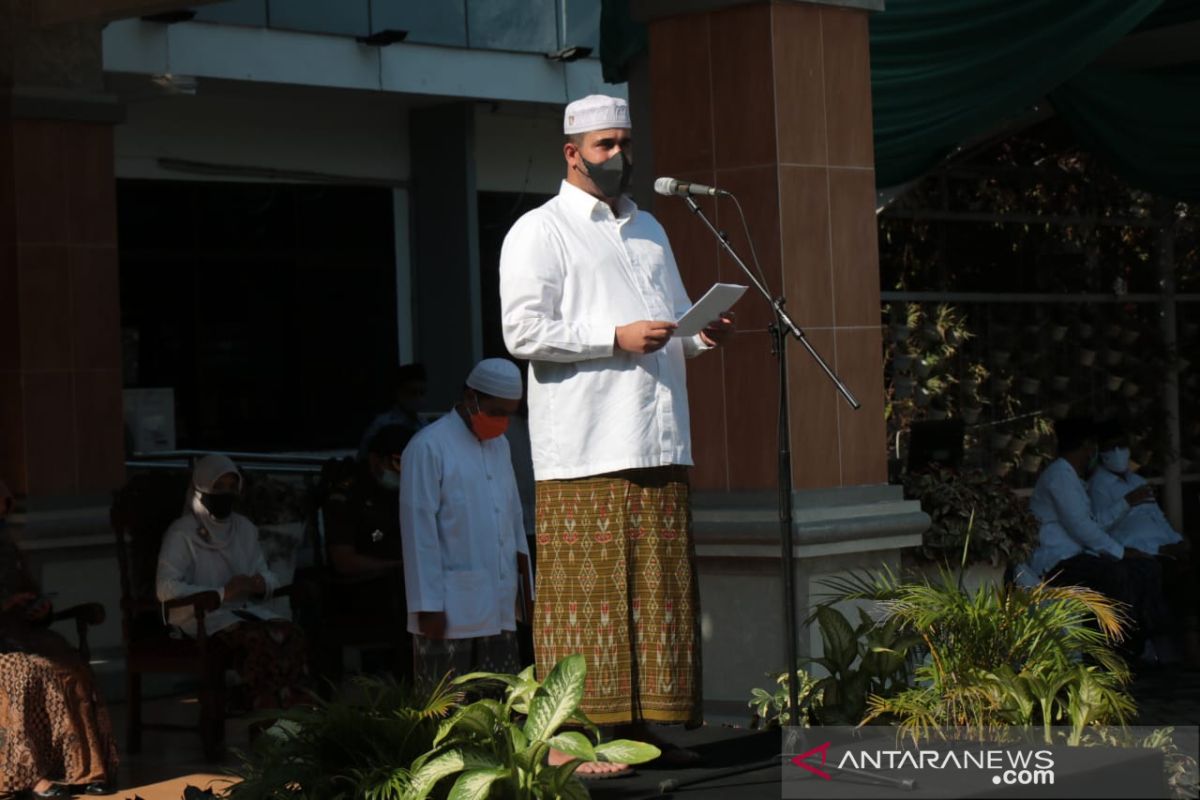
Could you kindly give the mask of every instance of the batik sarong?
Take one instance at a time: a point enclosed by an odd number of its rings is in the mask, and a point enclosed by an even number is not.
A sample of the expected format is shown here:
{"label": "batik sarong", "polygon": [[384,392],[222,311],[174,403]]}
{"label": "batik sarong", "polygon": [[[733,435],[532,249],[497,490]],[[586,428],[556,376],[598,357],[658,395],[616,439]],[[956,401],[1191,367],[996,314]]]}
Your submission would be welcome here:
{"label": "batik sarong", "polygon": [[700,716],[700,670],[698,590],[689,515],[687,473],[683,466],[633,470],[582,479],[543,481],[537,483],[537,575],[534,635],[538,674],[543,680],[557,661],[577,652],[585,655],[588,672],[582,709],[596,724],[611,725],[640,721],[695,722]]}

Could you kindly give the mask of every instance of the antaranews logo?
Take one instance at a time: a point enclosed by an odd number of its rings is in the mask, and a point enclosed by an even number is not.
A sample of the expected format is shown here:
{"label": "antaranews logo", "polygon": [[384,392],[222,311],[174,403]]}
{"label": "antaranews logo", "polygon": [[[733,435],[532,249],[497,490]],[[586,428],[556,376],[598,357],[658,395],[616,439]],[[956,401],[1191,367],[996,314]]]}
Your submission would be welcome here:
{"label": "antaranews logo", "polygon": [[[785,728],[782,797],[814,800],[863,796],[864,786],[919,789],[941,796],[987,795],[1019,798],[1104,797],[1165,797],[1163,732],[1147,728],[1088,730],[1081,741],[1071,743],[1072,729],[1055,726],[1049,729],[992,729],[981,739],[980,730],[954,729],[925,730],[916,744],[893,726],[860,727]],[[1172,726],[1173,751],[1197,758],[1197,727]]]}

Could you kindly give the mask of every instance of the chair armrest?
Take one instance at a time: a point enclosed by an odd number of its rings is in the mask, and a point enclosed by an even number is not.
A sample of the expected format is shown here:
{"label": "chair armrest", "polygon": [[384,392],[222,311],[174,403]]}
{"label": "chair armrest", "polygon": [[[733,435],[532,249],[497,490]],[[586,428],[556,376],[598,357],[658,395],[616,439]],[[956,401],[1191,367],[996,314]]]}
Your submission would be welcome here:
{"label": "chair armrest", "polygon": [[89,626],[96,626],[102,624],[107,616],[103,604],[92,602],[77,605],[57,611],[51,617],[51,622],[56,622],[68,620],[75,620],[80,621]]}
{"label": "chair armrest", "polygon": [[162,602],[146,599],[127,599],[122,601],[123,608],[132,611],[157,611],[161,609],[169,609],[192,607],[195,612],[213,612],[221,606],[221,598],[217,591],[209,590],[188,595]]}

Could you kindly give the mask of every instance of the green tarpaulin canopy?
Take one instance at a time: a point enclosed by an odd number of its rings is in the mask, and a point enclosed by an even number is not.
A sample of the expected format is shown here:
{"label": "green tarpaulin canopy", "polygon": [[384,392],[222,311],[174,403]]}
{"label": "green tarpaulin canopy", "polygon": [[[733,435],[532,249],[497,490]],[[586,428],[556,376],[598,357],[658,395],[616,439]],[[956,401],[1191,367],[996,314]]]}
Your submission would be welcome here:
{"label": "green tarpaulin canopy", "polygon": [[[882,188],[909,182],[931,169],[957,147],[1023,115],[1046,96],[1086,146],[1105,157],[1131,184],[1172,198],[1200,200],[1200,75],[1194,64],[1146,72],[1094,66],[1096,59],[1130,32],[1186,22],[1200,17],[1200,0],[889,0],[885,11],[872,14],[870,26],[877,185]],[[645,28],[629,18],[628,0],[604,0],[601,47],[606,81],[624,81],[626,66],[646,45]]]}

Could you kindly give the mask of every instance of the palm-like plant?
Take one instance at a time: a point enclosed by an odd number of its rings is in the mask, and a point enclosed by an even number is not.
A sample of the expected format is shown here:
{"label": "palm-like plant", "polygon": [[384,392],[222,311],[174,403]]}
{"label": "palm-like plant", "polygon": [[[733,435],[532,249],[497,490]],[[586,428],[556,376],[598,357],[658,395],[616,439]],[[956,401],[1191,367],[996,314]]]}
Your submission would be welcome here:
{"label": "palm-like plant", "polygon": [[1040,723],[1049,742],[1053,723],[1066,721],[1073,728],[1072,743],[1077,743],[1085,728],[1094,724],[1125,723],[1134,712],[1133,701],[1122,688],[1131,680],[1127,667],[1111,646],[1122,638],[1126,618],[1118,604],[1098,592],[1081,587],[1040,585],[1033,587],[985,586],[972,593],[963,592],[949,572],[944,570],[939,581],[902,582],[886,569],[881,574],[829,580],[826,584],[838,600],[870,600],[879,603],[885,622],[894,621],[921,638],[927,658],[914,671],[915,686],[889,697],[872,696],[863,723],[883,718],[896,718],[903,732],[917,741],[933,730],[950,727],[965,728],[983,735],[1014,725],[1028,728]]}
{"label": "palm-like plant", "polygon": [[417,697],[409,688],[391,681],[361,678],[356,683],[361,699],[330,702],[314,698],[312,708],[297,707],[281,712],[274,726],[256,741],[252,752],[244,756],[241,768],[233,771],[242,780],[230,787],[230,800],[346,800],[357,797],[373,800],[399,800],[407,781],[404,768],[432,748],[440,723],[452,710],[458,694],[443,683],[426,698]]}

